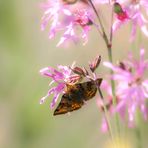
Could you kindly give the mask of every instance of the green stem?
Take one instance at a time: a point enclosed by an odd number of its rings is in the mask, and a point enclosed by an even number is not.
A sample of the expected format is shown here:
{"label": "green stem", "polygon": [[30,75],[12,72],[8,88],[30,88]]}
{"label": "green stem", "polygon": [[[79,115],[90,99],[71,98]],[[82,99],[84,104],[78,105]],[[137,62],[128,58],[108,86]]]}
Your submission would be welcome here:
{"label": "green stem", "polygon": [[[115,82],[112,78],[111,81],[111,89],[112,87],[111,91],[112,89],[113,103],[114,108],[117,104],[117,100],[115,92]],[[120,131],[119,118],[117,112],[115,115],[116,124],[117,128],[116,126],[117,130],[117,132],[120,137]],[[111,47],[106,49],[108,49],[108,57],[110,62],[113,63],[112,56],[112,51]],[[114,73],[112,69],[110,71],[111,76],[112,74],[113,76],[113,72]]]}
{"label": "green stem", "polygon": [[135,133],[136,131],[135,135],[136,133],[137,143],[137,148],[142,148],[142,141],[141,143],[142,139],[141,136],[140,123],[140,112],[141,111],[137,110],[136,115],[136,129]]}
{"label": "green stem", "polygon": [[[112,38],[113,40],[112,35],[112,30],[113,14],[113,9],[112,7],[111,22],[110,36],[109,40],[105,32],[105,30],[103,26],[102,22],[98,13],[92,1],[93,0],[89,0],[90,4],[92,7],[97,17],[100,24],[100,25],[102,32],[102,36],[105,42],[108,52],[108,57],[110,62],[113,63],[112,54]],[[112,97],[113,95],[113,104],[115,107],[117,103],[115,91],[115,83],[113,79],[111,79]],[[120,136],[120,129],[118,116],[116,113],[116,120],[117,132]],[[113,75],[113,70],[110,70],[110,74]]]}
{"label": "green stem", "polygon": [[92,7],[97,17],[100,24],[100,26],[103,32],[105,32],[102,22],[98,13],[92,1],[93,0],[89,0],[90,4]]}
{"label": "green stem", "polygon": [[[98,19],[100,25],[101,31],[102,29],[102,34],[101,35],[103,38],[107,46],[109,45],[109,44],[107,36],[105,32],[105,30],[102,23],[101,19],[92,1],[93,0],[89,0],[90,4],[96,15]],[[99,32],[100,32],[100,31],[99,30]]]}
{"label": "green stem", "polygon": [[136,132],[137,142],[137,148],[142,148],[141,141],[141,134],[139,126],[136,128]]}
{"label": "green stem", "polygon": [[[110,36],[109,40],[110,44],[111,45],[107,46],[108,52],[108,57],[110,62],[113,63],[112,48],[113,33],[113,31],[112,27],[114,14],[113,10],[113,6],[112,8],[111,13],[111,21],[110,32]],[[111,86],[112,90],[113,102],[114,108],[117,104],[117,100],[115,92],[115,82],[112,78],[111,80]],[[120,137],[120,131],[119,118],[117,112],[115,115],[116,120],[117,132]],[[111,76],[112,75],[114,74],[114,73],[112,69],[110,71]]]}
{"label": "green stem", "polygon": [[[112,48],[112,25],[111,27],[110,31],[111,29],[110,34],[110,46],[111,47],[107,46],[108,51],[108,55],[109,61],[113,64]],[[111,87],[113,99],[113,106],[116,107],[117,103],[117,97],[116,99],[115,88],[116,90],[115,86],[115,82],[112,78],[111,81]],[[120,131],[119,118],[117,112],[115,115],[116,124],[117,132],[118,136],[120,136]],[[112,69],[110,71],[111,76],[112,75],[114,74],[114,73]],[[111,22],[112,22],[113,17],[113,13],[112,15]],[[113,9],[112,10],[113,12]]]}
{"label": "green stem", "polygon": [[[111,79],[111,85],[113,98],[113,105],[116,106],[117,102],[115,92],[115,83],[113,79]],[[106,49],[108,49],[108,57],[110,62],[113,63],[112,56],[112,48],[111,47]],[[112,69],[110,71],[111,76],[112,74],[113,76],[113,72],[114,73]]]}
{"label": "green stem", "polygon": [[[111,9],[111,18],[110,31],[110,44],[112,44],[113,36],[113,30],[112,25],[113,27],[113,21],[114,15],[113,6]],[[109,1],[110,3],[110,0]]]}
{"label": "green stem", "polygon": [[112,140],[113,140],[113,134],[111,125],[108,113],[107,109],[104,103],[104,98],[102,93],[100,87],[97,86],[99,94],[103,102],[103,106],[105,118],[108,125],[109,133]]}

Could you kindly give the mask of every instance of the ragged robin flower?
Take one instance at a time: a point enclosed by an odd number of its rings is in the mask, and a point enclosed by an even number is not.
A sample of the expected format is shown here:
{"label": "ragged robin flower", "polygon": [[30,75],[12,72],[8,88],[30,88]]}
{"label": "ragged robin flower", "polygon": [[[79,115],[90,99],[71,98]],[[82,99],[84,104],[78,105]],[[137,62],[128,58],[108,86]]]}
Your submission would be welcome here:
{"label": "ragged robin flower", "polygon": [[117,66],[115,66],[108,62],[104,62],[104,65],[113,70],[114,71],[114,75],[112,77],[115,81],[117,83],[116,90],[116,94],[119,98],[119,101],[117,105],[116,110],[117,111],[121,114],[119,115],[125,116],[126,111],[128,112],[129,126],[133,126],[134,124],[134,119],[137,109],[139,109],[143,115],[144,119],[147,119],[148,112],[148,108],[146,102],[148,98],[148,79],[146,76],[146,72],[148,72],[148,61],[144,59],[145,50],[141,48],[140,53],[140,58],[141,59],[137,60],[133,58],[132,54],[129,55],[129,60],[126,60],[122,62]]}
{"label": "ragged robin flower", "polygon": [[[118,29],[121,26],[126,23],[130,23],[132,24],[131,31],[131,35],[130,39],[131,41],[134,40],[138,26],[144,34],[144,35],[148,37],[148,31],[147,27],[148,19],[145,17],[148,17],[148,1],[146,0],[117,0],[114,4],[114,5],[114,9],[116,8],[118,10],[117,8],[121,7],[120,8],[120,11],[117,12],[119,13],[114,12],[117,14],[117,19],[116,19],[113,25],[113,29],[114,31]],[[115,5],[115,4],[119,4],[117,5]]]}
{"label": "ragged robin flower", "polygon": [[53,108],[55,105],[57,101],[60,94],[63,93],[67,83],[73,83],[78,80],[79,80],[80,77],[77,75],[71,75],[71,71],[72,72],[70,68],[66,66],[59,65],[57,70],[51,67],[47,67],[40,70],[41,75],[48,77],[50,77],[52,80],[50,84],[48,85],[50,86],[54,83],[56,84],[50,89],[49,90],[47,94],[47,95],[42,98],[41,97],[40,104],[44,103],[44,102],[48,96],[49,97],[52,94],[54,94],[54,97],[51,103],[50,107]]}
{"label": "ragged robin flower", "polygon": [[48,2],[44,3],[42,7],[43,7],[44,11],[44,16],[43,14],[41,28],[43,31],[48,25],[50,26],[49,37],[49,38],[53,38],[58,32],[62,32],[63,34],[57,46],[59,46],[62,44],[66,44],[66,42],[71,40],[75,43],[77,43],[82,37],[83,41],[83,44],[87,43],[88,33],[91,27],[93,20],[92,12],[91,8],[90,10],[88,4],[84,1],[70,1],[71,2],[69,5],[68,1],[56,0],[48,0]]}
{"label": "ragged robin flower", "polygon": [[[74,63],[75,64],[74,62],[71,67],[59,65],[57,70],[51,67],[46,67],[40,70],[40,74],[44,76],[48,77],[52,79],[51,83],[49,85],[50,87],[53,83],[55,85],[50,89],[49,90],[46,96],[42,97],[40,101],[40,105],[41,103],[42,105],[47,98],[48,97],[53,94],[54,96],[52,101],[50,105],[51,109],[55,106],[58,99],[61,94],[65,94],[64,93],[67,87],[67,85],[75,85],[75,84],[80,82],[84,78],[85,78],[90,81],[94,81],[96,85],[100,86],[102,79],[97,77],[96,75],[90,75],[88,71],[83,67],[83,68],[78,67],[74,67]],[[92,63],[92,65],[90,62],[90,70],[91,70],[93,74],[94,72],[99,65],[101,58],[100,56],[99,56],[95,58],[95,59]]]}
{"label": "ragged robin flower", "polygon": [[122,26],[126,24],[131,24],[131,30],[130,41],[133,41],[135,39],[136,33],[138,28],[141,28],[140,29],[145,36],[148,37],[148,30],[147,26],[148,22],[148,1],[146,0],[98,0],[99,3],[103,5],[104,4],[109,4],[109,6],[113,7],[113,10],[115,18],[114,22],[112,27],[114,32],[118,30]]}

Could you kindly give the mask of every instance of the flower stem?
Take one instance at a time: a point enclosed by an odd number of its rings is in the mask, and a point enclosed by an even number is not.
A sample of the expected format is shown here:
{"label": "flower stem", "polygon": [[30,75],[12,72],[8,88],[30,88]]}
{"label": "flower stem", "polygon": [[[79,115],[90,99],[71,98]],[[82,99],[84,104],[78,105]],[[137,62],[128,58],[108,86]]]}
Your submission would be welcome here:
{"label": "flower stem", "polygon": [[142,142],[141,144],[142,139],[141,136],[140,123],[140,112],[141,111],[137,110],[136,115],[136,127],[135,131],[137,142],[137,148],[142,148]]}
{"label": "flower stem", "polygon": [[[100,25],[102,32],[102,38],[104,39],[108,52],[108,57],[110,62],[113,63],[112,54],[112,43],[113,35],[112,37],[113,29],[112,31],[113,16],[113,9],[112,7],[111,20],[110,34],[110,38],[108,40],[107,34],[106,36],[105,30],[103,26],[102,22],[98,13],[92,1],[93,0],[89,0],[90,4],[92,7],[97,17],[100,24]],[[111,79],[112,97],[113,95],[113,104],[115,107],[117,103],[115,91],[115,83],[113,79]],[[117,128],[117,132],[120,136],[120,129],[118,116],[116,113],[115,117],[116,115],[116,124]],[[113,75],[113,70],[110,70],[110,74]]]}
{"label": "flower stem", "polygon": [[[107,46],[108,52],[108,57],[110,62],[113,63],[112,48],[113,33],[112,25],[113,23],[113,17],[114,17],[113,13],[113,9],[112,7],[111,18],[111,22],[110,33],[110,37],[109,41],[110,39],[109,43],[110,41],[110,46]],[[111,87],[112,89],[113,103],[114,108],[117,104],[117,100],[115,92],[115,82],[112,78],[111,81]],[[117,132],[120,137],[120,133],[119,118],[117,112],[115,115],[116,120],[115,118],[116,122],[117,130]],[[114,74],[114,73],[112,69],[110,71],[111,76],[112,75]]]}
{"label": "flower stem", "polygon": [[[100,25],[102,32],[102,38],[104,39],[108,52],[108,57],[110,62],[113,63],[113,59],[111,58],[113,58],[112,53],[112,43],[113,35],[112,37],[113,29],[112,31],[113,16],[113,9],[112,7],[111,20],[110,35],[109,40],[108,38],[104,28],[102,22],[98,13],[92,1],[93,0],[89,0],[90,4],[92,7],[97,17],[100,24]],[[115,83],[113,79],[111,79],[112,97],[113,95],[113,105],[116,106],[117,104],[116,96],[115,91]],[[117,119],[115,119],[116,121],[117,132],[120,136],[120,130],[119,121],[117,113],[116,112],[115,118]],[[113,75],[113,70],[110,70],[110,74]]]}
{"label": "flower stem", "polygon": [[113,141],[113,134],[111,125],[108,113],[107,109],[104,103],[104,99],[103,95],[99,86],[97,86],[99,94],[103,102],[103,106],[105,117],[106,120],[108,125],[109,131],[110,136]]}
{"label": "flower stem", "polygon": [[[112,87],[111,91],[112,89],[113,103],[114,108],[117,104],[117,100],[115,92],[115,82],[112,78],[111,81],[111,89]],[[115,115],[116,125],[117,131],[117,133],[120,137],[120,131],[119,118],[117,113]],[[113,63],[112,56],[112,48],[111,47],[106,49],[108,49],[108,57],[110,62]],[[113,75],[113,71],[111,68],[110,73],[112,75]]]}
{"label": "flower stem", "polygon": [[141,128],[137,127],[135,133],[136,131],[137,144],[137,148],[142,148],[141,141],[141,134],[140,129]]}
{"label": "flower stem", "polygon": [[[113,20],[114,16],[113,7],[111,9],[111,16],[110,29],[110,37],[109,35],[110,44],[112,44],[113,36],[113,27],[112,29],[113,24]],[[110,0],[109,0],[109,4],[110,2]]]}
{"label": "flower stem", "polygon": [[102,23],[101,19],[92,1],[93,0],[89,0],[90,4],[96,15],[98,19],[100,25],[101,31],[102,29],[102,34],[101,35],[103,38],[107,46],[108,46],[109,42],[108,41],[107,34],[106,36],[105,30]]}
{"label": "flower stem", "polygon": [[100,26],[103,32],[105,32],[104,29],[102,22],[98,13],[92,1],[93,0],[89,0],[90,4],[92,7],[97,17],[100,24]]}

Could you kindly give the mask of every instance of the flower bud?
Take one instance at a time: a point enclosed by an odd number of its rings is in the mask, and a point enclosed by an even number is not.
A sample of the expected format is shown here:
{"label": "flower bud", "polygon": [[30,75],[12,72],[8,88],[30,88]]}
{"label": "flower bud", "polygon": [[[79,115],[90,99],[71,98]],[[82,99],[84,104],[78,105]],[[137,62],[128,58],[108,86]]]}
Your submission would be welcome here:
{"label": "flower bud", "polygon": [[115,2],[114,5],[114,11],[117,15],[117,17],[120,21],[124,21],[125,19],[129,18],[126,12],[127,11],[124,11],[119,3]]}
{"label": "flower bud", "polygon": [[84,76],[88,76],[89,74],[89,73],[85,67],[83,67]]}
{"label": "flower bud", "polygon": [[90,69],[93,73],[99,65],[101,61],[101,56],[97,56],[92,63],[89,64]]}
{"label": "flower bud", "polygon": [[121,6],[118,2],[115,2],[114,5],[114,11],[117,15],[118,14],[123,12],[123,10]]}
{"label": "flower bud", "polygon": [[73,67],[75,68],[71,68],[74,73],[80,76],[85,76],[85,73],[82,68],[78,67]]}

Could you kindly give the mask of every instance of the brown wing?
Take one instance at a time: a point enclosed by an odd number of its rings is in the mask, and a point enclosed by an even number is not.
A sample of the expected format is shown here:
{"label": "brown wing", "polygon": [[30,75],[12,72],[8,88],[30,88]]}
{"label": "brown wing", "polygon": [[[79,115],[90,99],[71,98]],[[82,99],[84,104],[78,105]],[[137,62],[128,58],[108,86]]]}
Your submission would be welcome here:
{"label": "brown wing", "polygon": [[55,108],[54,115],[66,114],[64,113],[72,112],[72,111],[80,109],[81,107],[84,103],[83,101],[80,102],[74,99],[70,99],[68,95],[64,94],[62,97],[60,102],[56,109]]}
{"label": "brown wing", "polygon": [[86,101],[93,98],[96,94],[97,90],[96,85],[93,83],[95,82],[89,81],[88,82],[82,83],[83,93],[83,97],[85,101]]}
{"label": "brown wing", "polygon": [[[65,94],[63,95],[59,104],[55,110],[54,113],[54,115],[58,115],[67,113],[68,112],[72,112],[72,111],[80,109],[84,103],[84,101],[86,101],[93,98],[96,94],[97,90],[96,83],[95,85],[94,81],[90,81],[86,82],[73,85],[68,85],[67,83]],[[99,79],[97,80],[99,85],[100,85],[102,80]]]}
{"label": "brown wing", "polygon": [[82,86],[84,89],[83,93],[84,91],[84,100],[86,101],[93,98],[96,94],[97,90],[97,86],[96,86],[97,84],[99,88],[100,87],[102,80],[103,79],[99,78],[98,79],[93,82],[94,81],[90,81],[83,83],[82,82]]}

